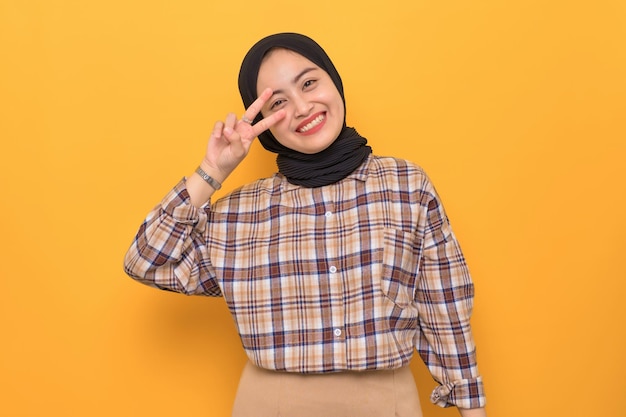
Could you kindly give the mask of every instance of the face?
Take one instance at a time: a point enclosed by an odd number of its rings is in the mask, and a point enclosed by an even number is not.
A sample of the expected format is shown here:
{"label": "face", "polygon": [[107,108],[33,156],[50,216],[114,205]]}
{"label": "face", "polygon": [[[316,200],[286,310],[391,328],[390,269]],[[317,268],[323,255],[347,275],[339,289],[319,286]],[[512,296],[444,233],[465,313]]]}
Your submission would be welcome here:
{"label": "face", "polygon": [[269,87],[274,92],[262,109],[262,115],[266,117],[282,108],[287,112],[285,117],[269,130],[282,145],[302,153],[312,154],[322,151],[332,144],[342,130],[344,119],[344,105],[340,94],[329,75],[322,69],[301,55],[287,49],[277,49],[268,53],[260,67],[257,82],[257,95]]}

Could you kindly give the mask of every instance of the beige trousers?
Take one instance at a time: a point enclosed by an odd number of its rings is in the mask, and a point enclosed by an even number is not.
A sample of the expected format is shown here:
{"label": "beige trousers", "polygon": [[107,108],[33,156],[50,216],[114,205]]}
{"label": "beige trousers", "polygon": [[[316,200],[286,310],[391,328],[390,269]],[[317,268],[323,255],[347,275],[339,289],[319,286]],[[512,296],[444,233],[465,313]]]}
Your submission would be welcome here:
{"label": "beige trousers", "polygon": [[264,370],[249,363],[244,367],[233,408],[232,417],[379,417],[422,417],[417,389],[409,366],[395,370],[383,371],[347,372],[324,374],[299,374]]}

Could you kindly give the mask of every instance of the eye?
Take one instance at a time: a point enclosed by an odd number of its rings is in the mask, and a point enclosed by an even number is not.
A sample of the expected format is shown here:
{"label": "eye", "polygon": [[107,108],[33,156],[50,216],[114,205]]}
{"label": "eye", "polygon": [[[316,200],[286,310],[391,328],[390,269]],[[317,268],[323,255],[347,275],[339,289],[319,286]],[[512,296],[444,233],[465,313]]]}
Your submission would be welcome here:
{"label": "eye", "polygon": [[274,110],[285,102],[285,100],[283,99],[276,99],[270,106],[270,110]]}
{"label": "eye", "polygon": [[310,80],[306,80],[303,84],[303,89],[305,89],[309,88],[315,84],[317,80],[312,79]]}

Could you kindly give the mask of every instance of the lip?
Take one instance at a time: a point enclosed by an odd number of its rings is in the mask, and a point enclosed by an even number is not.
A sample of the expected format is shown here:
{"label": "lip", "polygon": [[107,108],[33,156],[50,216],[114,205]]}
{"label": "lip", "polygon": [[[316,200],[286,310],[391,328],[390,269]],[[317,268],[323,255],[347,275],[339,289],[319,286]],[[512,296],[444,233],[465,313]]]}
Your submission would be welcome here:
{"label": "lip", "polygon": [[[319,131],[325,124],[327,120],[326,112],[318,112],[312,115],[299,124],[296,128],[296,133],[307,136],[315,133]],[[324,116],[320,123],[305,132],[301,132],[300,129],[301,129],[310,123],[314,120],[320,116]]]}

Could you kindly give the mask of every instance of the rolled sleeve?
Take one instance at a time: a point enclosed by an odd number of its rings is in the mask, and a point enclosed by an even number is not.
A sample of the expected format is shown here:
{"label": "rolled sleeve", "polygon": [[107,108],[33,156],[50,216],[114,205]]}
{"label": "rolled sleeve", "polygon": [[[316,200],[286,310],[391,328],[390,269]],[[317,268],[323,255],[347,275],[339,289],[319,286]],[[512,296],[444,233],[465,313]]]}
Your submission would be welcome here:
{"label": "rolled sleeve", "polygon": [[206,249],[207,209],[198,209],[192,205],[183,178],[148,215],[141,226],[125,257],[124,268],[127,274],[141,283],[158,288],[190,295],[201,295],[220,296],[221,292],[215,280],[215,275]]}
{"label": "rolled sleeve", "polygon": [[430,399],[432,403],[441,407],[447,407],[453,405],[462,408],[477,408],[485,406],[485,398],[483,382],[481,376],[473,379],[467,380],[454,381],[437,387],[433,390]]}

